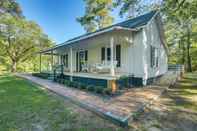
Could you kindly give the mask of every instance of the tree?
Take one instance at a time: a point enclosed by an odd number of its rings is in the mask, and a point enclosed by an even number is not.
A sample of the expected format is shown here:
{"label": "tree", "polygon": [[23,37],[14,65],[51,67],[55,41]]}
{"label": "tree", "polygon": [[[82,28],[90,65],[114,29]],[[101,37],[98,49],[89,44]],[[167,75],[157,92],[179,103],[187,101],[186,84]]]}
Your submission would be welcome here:
{"label": "tree", "polygon": [[[164,6],[163,11],[166,16],[167,23],[174,23],[174,28],[173,26],[172,30],[174,29],[175,32],[179,31],[176,37],[179,39],[178,44],[180,44],[182,48],[182,61],[186,66],[187,71],[191,72],[192,70],[192,62],[191,53],[190,53],[192,46],[192,42],[194,45],[194,41],[191,41],[196,38],[196,33],[193,29],[196,25],[195,26],[195,22],[197,19],[197,1],[177,0],[178,1],[170,0],[169,0],[164,2]],[[177,44],[176,42],[173,44]]]}
{"label": "tree", "polygon": [[40,50],[41,45],[46,47],[47,46],[51,45],[50,39],[49,41],[48,38],[44,37],[42,31],[38,25],[31,21],[28,21],[23,18],[21,18],[15,17],[9,14],[5,14],[1,16],[0,17],[0,23],[1,27],[0,34],[0,48],[3,52],[3,56],[6,56],[3,58],[8,58],[8,59],[11,64],[11,70],[12,72],[16,72],[18,63],[24,62],[31,58],[36,51]]}
{"label": "tree", "polygon": [[113,17],[111,16],[110,15],[110,11],[112,10],[112,6],[113,2],[112,0],[84,0],[86,4],[85,13],[85,15],[81,17],[77,18],[77,20],[84,28],[87,32],[92,32],[96,30],[96,29],[100,29],[107,26],[111,25],[113,21]]}
{"label": "tree", "polygon": [[22,10],[19,4],[14,0],[0,0],[0,9],[5,13],[9,13],[14,16],[21,17],[23,17],[22,12]]}
{"label": "tree", "polygon": [[135,17],[146,12],[147,12],[151,10],[158,9],[161,7],[162,1],[162,0],[153,1],[141,0],[115,0],[114,5],[115,8],[119,7],[120,8],[119,15],[122,17],[127,16],[125,17],[129,18]]}
{"label": "tree", "polygon": [[197,1],[195,0],[160,0],[154,1],[151,3],[147,3],[146,0],[116,0],[116,6],[114,7],[120,6],[120,16],[125,16],[126,14],[128,18],[128,13],[133,7],[134,15],[138,15],[144,13],[153,9],[159,9],[161,12],[162,16],[162,20],[164,23],[165,32],[168,46],[169,46],[170,52],[169,62],[178,64],[176,63],[184,64],[186,68],[187,71],[192,71],[192,67],[196,68],[197,66],[191,64],[193,63],[197,63],[195,57],[197,55],[194,55],[196,51],[196,43],[197,35],[196,31],[197,11]]}

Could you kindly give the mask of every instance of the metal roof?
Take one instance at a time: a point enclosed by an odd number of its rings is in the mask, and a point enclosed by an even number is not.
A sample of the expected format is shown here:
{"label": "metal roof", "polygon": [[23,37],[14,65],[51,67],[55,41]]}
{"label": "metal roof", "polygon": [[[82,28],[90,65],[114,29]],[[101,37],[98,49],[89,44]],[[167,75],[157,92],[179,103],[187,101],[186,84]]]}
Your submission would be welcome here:
{"label": "metal roof", "polygon": [[98,32],[108,29],[112,27],[119,26],[119,27],[130,28],[134,29],[147,24],[155,14],[157,11],[152,11],[150,12],[145,14],[134,18],[132,18],[128,20],[112,25],[105,28],[100,29],[95,31],[96,32],[87,33],[83,35],[76,37],[65,42],[65,43],[73,40],[78,39],[82,37],[90,35],[95,33]]}

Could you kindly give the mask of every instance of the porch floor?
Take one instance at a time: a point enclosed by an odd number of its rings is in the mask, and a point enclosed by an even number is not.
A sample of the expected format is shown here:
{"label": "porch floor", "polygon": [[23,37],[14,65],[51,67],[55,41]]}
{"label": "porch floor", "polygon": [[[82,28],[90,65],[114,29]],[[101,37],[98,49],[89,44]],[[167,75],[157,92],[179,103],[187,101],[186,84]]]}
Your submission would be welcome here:
{"label": "porch floor", "polygon": [[148,104],[154,100],[156,98],[161,95],[161,94],[166,88],[155,86],[147,88],[135,88],[129,89],[123,94],[122,95],[111,98],[105,98],[101,96],[96,95],[90,92],[86,92],[81,90],[72,88],[68,88],[63,85],[53,82],[49,80],[43,79],[27,74],[15,74],[18,76],[24,78],[42,86],[42,87],[58,94],[59,95],[71,100],[72,101],[83,107],[87,108],[92,111],[105,116],[109,116],[114,118],[115,120],[119,120],[123,122],[128,120],[133,113],[135,113],[141,109],[144,105]]}
{"label": "porch floor", "polygon": [[122,73],[118,73],[114,75],[116,76],[113,76],[108,73],[96,73],[82,72],[74,72],[72,73],[68,72],[64,72],[64,75],[73,76],[82,77],[89,78],[100,79],[111,80],[115,80],[119,78],[125,74]]}

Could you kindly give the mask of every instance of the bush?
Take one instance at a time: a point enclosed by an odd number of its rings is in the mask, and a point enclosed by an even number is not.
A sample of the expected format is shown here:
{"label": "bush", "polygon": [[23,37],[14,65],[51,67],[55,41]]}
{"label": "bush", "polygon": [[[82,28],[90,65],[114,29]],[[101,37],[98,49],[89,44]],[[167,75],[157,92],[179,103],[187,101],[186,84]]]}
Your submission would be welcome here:
{"label": "bush", "polygon": [[103,93],[103,91],[104,87],[98,86],[95,88],[96,93],[100,93],[99,94]]}
{"label": "bush", "polygon": [[125,76],[124,76],[120,77],[120,79],[118,81],[119,87],[120,89],[125,88],[129,88],[130,84],[129,86],[129,77]]}
{"label": "bush", "polygon": [[112,93],[112,89],[110,88],[104,88],[103,91],[103,93],[107,95],[111,95]]}
{"label": "bush", "polygon": [[81,83],[78,85],[80,89],[86,89],[86,85],[82,83]]}
{"label": "bush", "polygon": [[64,85],[70,87],[70,83],[72,83],[68,80],[64,80]]}
{"label": "bush", "polygon": [[95,89],[93,85],[89,85],[88,87],[87,85],[87,90],[90,91],[95,91]]}
{"label": "bush", "polygon": [[68,84],[68,86],[76,88],[78,88],[78,83],[77,82],[69,81]]}
{"label": "bush", "polygon": [[72,87],[77,88],[79,87],[79,83],[77,82],[72,82]]}

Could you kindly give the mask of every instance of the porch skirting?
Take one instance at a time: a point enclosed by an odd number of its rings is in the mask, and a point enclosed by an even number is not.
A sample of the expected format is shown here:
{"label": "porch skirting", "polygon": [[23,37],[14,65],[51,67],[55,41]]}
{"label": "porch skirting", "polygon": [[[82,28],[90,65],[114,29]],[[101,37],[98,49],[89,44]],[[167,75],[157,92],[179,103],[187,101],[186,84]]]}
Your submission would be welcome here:
{"label": "porch skirting", "polygon": [[[107,84],[108,80],[104,79],[100,79],[90,78],[77,76],[72,76],[72,81],[73,79],[73,81],[82,83],[88,86],[88,85],[92,85],[99,86],[106,88],[107,86]],[[70,80],[70,78],[71,76],[67,75],[64,75],[64,79],[66,80]]]}
{"label": "porch skirting", "polygon": [[[57,74],[56,78],[56,81],[60,82],[61,80],[61,84],[64,80],[66,80],[70,81],[72,77],[72,81],[81,83],[87,86],[91,85],[95,86],[99,86],[105,88],[110,88],[117,89],[119,87],[124,87],[125,85],[125,81],[118,78],[118,77],[116,78],[112,77],[114,78],[107,77],[109,78],[99,76],[99,77],[96,78],[95,76],[93,77],[87,75],[73,76],[69,74]],[[143,83],[143,78],[132,76],[128,76],[127,79],[127,84],[128,82],[129,87],[140,87],[144,86]],[[53,74],[45,73],[36,73],[32,75],[40,77],[47,79],[51,79],[54,78]],[[158,76],[156,77],[152,77],[147,79],[146,81],[146,85],[150,85],[151,84],[156,80],[160,78],[162,76]]]}

